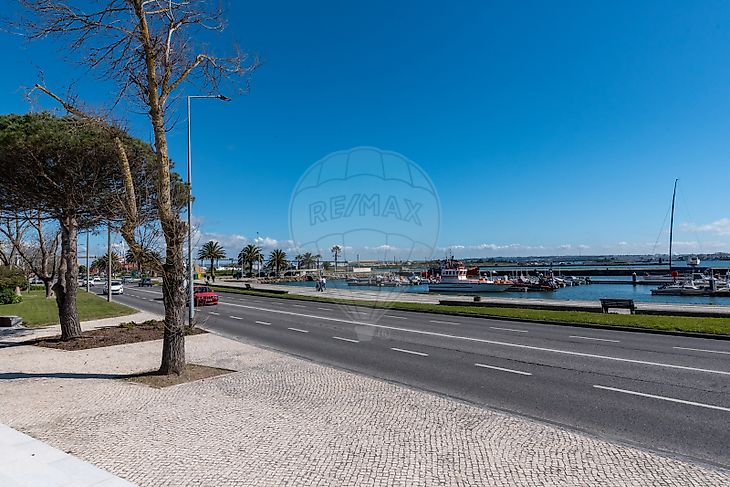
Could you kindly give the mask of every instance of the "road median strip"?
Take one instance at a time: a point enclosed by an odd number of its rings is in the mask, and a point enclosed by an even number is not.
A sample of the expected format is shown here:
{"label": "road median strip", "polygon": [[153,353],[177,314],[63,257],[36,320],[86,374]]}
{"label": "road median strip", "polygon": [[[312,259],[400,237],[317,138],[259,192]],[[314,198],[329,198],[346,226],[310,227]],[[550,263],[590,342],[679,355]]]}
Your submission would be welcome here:
{"label": "road median strip", "polygon": [[[242,289],[213,287],[218,291],[229,293],[307,302],[341,304],[391,310],[480,318],[492,318],[523,322],[534,322],[549,324],[583,326],[588,328],[615,329],[626,331],[639,331],[678,334],[725,339],[730,339],[730,318],[710,317],[695,317],[672,315],[639,314],[633,315],[593,313],[594,312],[546,310],[529,308],[529,303],[525,302],[525,307],[514,308],[457,306],[426,303],[396,302],[381,303],[374,301],[293,294],[275,294],[260,290],[251,291]],[[291,306],[305,308],[306,306],[297,304]]]}

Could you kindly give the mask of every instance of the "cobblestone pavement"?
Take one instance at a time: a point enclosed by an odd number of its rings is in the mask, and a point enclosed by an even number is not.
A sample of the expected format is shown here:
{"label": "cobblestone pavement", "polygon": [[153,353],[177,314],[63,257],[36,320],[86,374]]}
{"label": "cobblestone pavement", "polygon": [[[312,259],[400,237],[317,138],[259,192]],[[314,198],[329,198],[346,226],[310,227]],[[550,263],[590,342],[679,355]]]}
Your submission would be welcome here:
{"label": "cobblestone pavement", "polygon": [[730,485],[729,473],[665,457],[515,416],[467,405],[450,399],[323,366],[209,334],[188,337],[188,355],[191,362],[233,369],[235,373],[159,390],[108,378],[118,374],[157,368],[161,347],[159,341],[73,352],[22,346],[0,348],[0,421],[142,486],[326,485],[375,486],[609,485],[613,486],[668,485],[687,486]]}

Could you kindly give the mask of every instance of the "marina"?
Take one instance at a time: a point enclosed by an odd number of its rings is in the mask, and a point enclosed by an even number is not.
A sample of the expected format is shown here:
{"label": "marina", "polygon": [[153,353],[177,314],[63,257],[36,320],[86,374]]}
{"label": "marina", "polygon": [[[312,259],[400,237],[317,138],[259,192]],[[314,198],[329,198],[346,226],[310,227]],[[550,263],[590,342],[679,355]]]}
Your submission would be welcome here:
{"label": "marina", "polygon": [[[597,303],[600,298],[632,299],[637,302],[648,303],[713,305],[730,306],[730,296],[705,296],[697,295],[689,296],[655,295],[651,293],[651,286],[631,286],[619,282],[615,284],[605,283],[564,287],[552,291],[534,292],[512,291],[508,290],[497,293],[485,293],[483,295],[496,296],[531,302],[535,300],[554,301],[593,301]],[[449,294],[429,293],[427,284],[413,285],[403,285],[394,287],[360,286],[353,288],[349,286],[346,281],[338,279],[328,279],[327,286],[329,295],[331,290],[352,298],[352,293],[365,292],[371,296],[381,293],[401,293],[405,296],[409,295],[446,296]],[[314,292],[314,283],[305,281],[278,284],[276,288],[298,292],[297,288],[310,288]]]}

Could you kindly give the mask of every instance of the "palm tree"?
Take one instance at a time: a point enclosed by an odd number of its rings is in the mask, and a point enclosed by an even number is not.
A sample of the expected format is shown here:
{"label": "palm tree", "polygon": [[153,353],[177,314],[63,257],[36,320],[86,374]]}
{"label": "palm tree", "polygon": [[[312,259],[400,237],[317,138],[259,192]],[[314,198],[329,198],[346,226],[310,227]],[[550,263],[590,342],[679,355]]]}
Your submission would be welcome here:
{"label": "palm tree", "polygon": [[275,249],[270,253],[269,258],[268,265],[276,270],[276,274],[278,278],[281,269],[285,269],[289,266],[286,260],[286,252],[280,249]]}
{"label": "palm tree", "polygon": [[[108,254],[104,254],[93,261],[91,265],[91,269],[96,269],[97,272],[102,271],[106,273],[108,266]],[[120,256],[113,252],[112,253],[112,274],[119,272],[122,268]]]}
{"label": "palm tree", "polygon": [[210,260],[210,264],[211,276],[215,276],[214,272],[215,270],[214,263],[217,261],[226,257],[225,249],[217,242],[211,240],[205,243],[199,250],[198,255],[198,259],[203,260]]}
{"label": "palm tree", "polygon": [[253,273],[253,266],[254,262],[258,262],[263,260],[263,256],[261,248],[253,244],[249,244],[240,251],[238,258],[238,264],[243,266],[244,265],[249,265],[249,272]]}
{"label": "palm tree", "polygon": [[299,262],[298,268],[310,269],[314,265],[316,260],[314,256],[313,256],[311,252],[306,252],[306,253],[296,257]]}
{"label": "palm tree", "polygon": [[337,267],[338,257],[342,250],[340,246],[339,245],[335,245],[330,249],[334,257],[334,266],[335,274],[337,271]]}
{"label": "palm tree", "polygon": [[125,254],[125,262],[128,264],[135,264],[138,272],[141,272],[141,263],[136,257],[132,251],[131,249],[128,249]]}

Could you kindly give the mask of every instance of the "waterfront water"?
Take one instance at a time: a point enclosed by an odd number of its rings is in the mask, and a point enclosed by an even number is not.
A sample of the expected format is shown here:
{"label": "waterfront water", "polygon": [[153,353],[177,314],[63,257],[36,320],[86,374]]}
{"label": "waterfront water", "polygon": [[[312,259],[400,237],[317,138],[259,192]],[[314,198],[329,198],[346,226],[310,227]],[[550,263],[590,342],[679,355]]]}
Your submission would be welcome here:
{"label": "waterfront water", "polygon": [[[483,294],[484,296],[532,299],[577,300],[596,301],[602,298],[632,299],[638,302],[713,304],[730,306],[730,297],[686,296],[653,296],[650,290],[658,286],[648,285],[606,284],[592,284],[562,288],[551,292],[504,292]],[[372,286],[365,286],[349,287],[345,281],[339,280],[328,280],[327,284],[328,288],[370,291],[403,292],[428,293],[427,285],[391,287],[384,288]],[[294,286],[301,286],[314,287],[314,282],[294,282],[288,284]]]}
{"label": "waterfront water", "polygon": [[[527,271],[534,272],[539,270],[544,271],[551,269],[556,273],[562,270],[609,270],[639,269],[643,272],[651,272],[652,274],[668,272],[668,261],[661,264],[655,263],[647,264],[638,262],[623,264],[608,263],[604,265],[598,264],[592,264],[588,265],[578,264],[560,265],[556,264],[552,265],[527,266],[527,267],[512,265],[480,266],[480,270],[484,271],[491,270],[498,273]],[[700,262],[699,269],[709,268],[718,269],[725,269],[730,268],[730,261],[726,260],[709,260]],[[688,271],[693,268],[688,265],[685,259],[680,259],[672,262],[672,267],[680,270],[685,269]]]}

